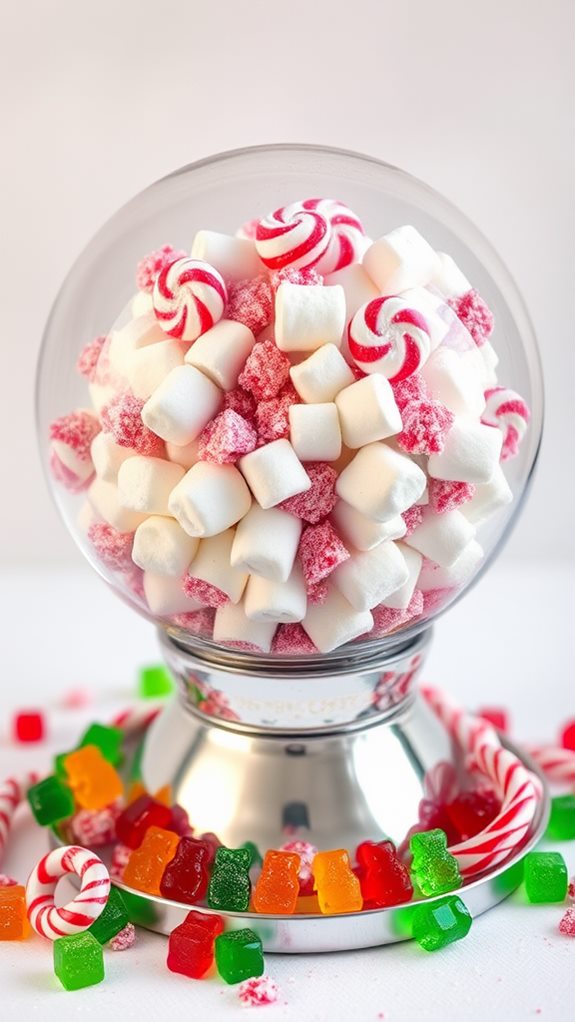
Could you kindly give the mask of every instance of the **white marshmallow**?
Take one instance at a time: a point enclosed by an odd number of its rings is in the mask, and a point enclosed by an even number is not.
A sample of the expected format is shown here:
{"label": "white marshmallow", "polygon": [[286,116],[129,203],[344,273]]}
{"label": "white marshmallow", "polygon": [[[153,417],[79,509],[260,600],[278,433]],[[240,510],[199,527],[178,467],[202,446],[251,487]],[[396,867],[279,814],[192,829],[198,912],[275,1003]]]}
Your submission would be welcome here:
{"label": "white marshmallow", "polygon": [[405,559],[394,542],[384,542],[369,551],[353,553],[350,558],[336,568],[332,575],[333,583],[355,609],[359,611],[370,610],[406,583],[409,576]]}
{"label": "white marshmallow", "polygon": [[288,439],[280,439],[259,448],[241,458],[238,465],[256,499],[262,508],[270,508],[299,493],[307,491],[311,486],[311,482]]}
{"label": "white marshmallow", "polygon": [[286,623],[301,622],[305,616],[307,605],[306,589],[301,568],[296,564],[289,579],[285,582],[274,582],[255,575],[251,575],[247,584],[244,603],[245,612],[248,618],[258,621],[272,621],[278,623]]}
{"label": "white marshmallow", "polygon": [[471,540],[465,547],[453,564],[448,567],[443,567],[428,560],[422,567],[416,586],[424,592],[435,589],[450,588],[457,588],[464,584],[477,570],[484,556],[483,550],[477,541]]}
{"label": "white marshmallow", "polygon": [[365,516],[343,500],[339,500],[332,513],[332,518],[340,535],[359,551],[368,551],[387,540],[395,540],[405,536],[406,526],[402,516],[390,519],[384,523],[377,522]]}
{"label": "white marshmallow", "polygon": [[171,443],[166,443],[166,452],[167,456],[170,461],[180,465],[186,469],[190,468],[200,460],[198,452],[198,438],[183,446],[179,446]]}
{"label": "white marshmallow", "polygon": [[481,379],[475,371],[472,363],[467,357],[467,353],[461,353],[443,346],[434,352],[422,368],[422,375],[433,397],[442,403],[455,415],[479,417],[485,406],[484,390]]}
{"label": "white marshmallow", "polygon": [[88,499],[82,505],[76,519],[78,527],[81,533],[86,534],[91,526],[99,521],[99,517],[95,513]]}
{"label": "white marshmallow", "polygon": [[394,295],[411,288],[428,284],[438,271],[439,261],[435,252],[429,244],[415,228],[409,224],[395,229],[373,243],[365,253],[363,259],[363,265],[370,278],[375,282],[381,294]]}
{"label": "white marshmallow", "polygon": [[91,455],[94,468],[98,477],[105,482],[116,482],[119,469],[122,463],[136,454],[134,450],[115,444],[112,435],[102,430],[93,440],[91,446]]}
{"label": "white marshmallow", "polygon": [[453,565],[464,549],[475,536],[475,528],[458,509],[438,515],[430,511],[424,512],[423,520],[410,536],[406,538],[405,543],[417,550],[426,557],[444,567],[449,567]]}
{"label": "white marshmallow", "polygon": [[232,603],[238,603],[241,598],[248,579],[248,573],[231,565],[230,558],[234,534],[233,529],[228,529],[218,534],[201,540],[196,554],[188,568],[187,573],[189,577],[200,580],[218,588],[227,596]]}
{"label": "white marshmallow", "polygon": [[253,239],[240,238],[209,230],[201,230],[196,233],[193,242],[191,252],[191,258],[205,261],[217,269],[225,279],[238,279],[252,278],[264,272],[265,268],[258,256]]}
{"label": "white marshmallow", "polygon": [[96,478],[89,488],[87,495],[91,505],[100,518],[120,532],[126,533],[133,532],[144,520],[146,516],[124,507],[120,503],[116,484]]}
{"label": "white marshmallow", "polygon": [[138,290],[131,302],[131,312],[134,319],[153,311],[153,298],[151,292],[143,291]]}
{"label": "white marshmallow", "polygon": [[246,616],[243,605],[229,603],[217,610],[214,623],[213,638],[215,642],[234,644],[243,643],[254,645],[265,654],[270,651],[272,642],[277,626],[274,621],[255,621]]}
{"label": "white marshmallow", "polygon": [[437,269],[431,281],[432,284],[440,290],[445,297],[458,297],[470,290],[472,286],[461,270],[450,255],[442,252],[437,252],[438,264]]}
{"label": "white marshmallow", "polygon": [[370,518],[383,522],[396,517],[406,510],[422,496],[426,486],[426,475],[411,459],[400,454],[384,443],[376,442],[361,448],[348,466],[343,470],[336,483],[336,494],[358,511]]}
{"label": "white marshmallow", "polygon": [[340,285],[344,291],[346,306],[346,318],[349,323],[360,307],[379,296],[379,292],[373,281],[360,263],[352,263],[340,270],[324,277],[324,285],[332,286]]}
{"label": "white marshmallow", "polygon": [[446,435],[442,452],[429,456],[428,471],[430,476],[437,479],[461,481],[472,483],[487,483],[491,478],[498,467],[502,443],[502,433],[498,430],[473,421],[457,417]]}
{"label": "white marshmallow", "polygon": [[238,524],[231,552],[231,563],[234,567],[244,569],[250,573],[275,582],[286,582],[291,573],[297,552],[303,524],[300,519],[279,508],[270,508],[266,510],[253,503],[247,514]]}
{"label": "white marshmallow", "polygon": [[400,550],[405,562],[408,572],[408,576],[405,583],[381,601],[386,606],[395,609],[403,610],[407,608],[412,598],[420,573],[423,559],[420,553],[403,543],[397,543],[397,549]]}
{"label": "white marshmallow", "polygon": [[127,375],[131,390],[138,399],[147,400],[172,369],[184,363],[184,348],[177,340],[165,340],[159,343],[155,343],[136,350],[128,361],[127,370]]}
{"label": "white marshmallow", "polygon": [[142,420],[150,429],[163,439],[172,443],[183,446],[196,438],[210,419],[216,415],[222,402],[222,391],[206,376],[190,364],[174,368],[154,391],[142,409]]}
{"label": "white marshmallow", "polygon": [[499,363],[499,359],[491,343],[488,341],[479,347],[474,346],[472,350],[466,351],[463,355],[465,362],[476,376],[483,390],[493,387],[497,384],[497,367]]}
{"label": "white marshmallow", "polygon": [[118,499],[122,506],[138,512],[157,515],[168,515],[168,500],[171,492],[184,476],[185,469],[164,459],[137,455],[123,462],[118,473]]}
{"label": "white marshmallow", "polygon": [[333,402],[318,404],[294,404],[289,407],[290,440],[297,456],[303,461],[333,461],[338,459],[341,453],[342,441],[337,407]]}
{"label": "white marshmallow", "polygon": [[275,339],[278,348],[283,351],[313,351],[326,344],[334,344],[339,348],[346,320],[345,296],[342,286],[297,285],[284,281],[277,290],[275,305]]}
{"label": "white marshmallow", "polygon": [[181,577],[189,566],[198,548],[199,540],[186,534],[174,519],[162,516],[151,515],[136,529],[132,552],[132,559],[142,570],[155,574]]}
{"label": "white marshmallow", "polygon": [[200,370],[223,390],[228,391],[236,387],[239,375],[255,343],[254,335],[249,328],[233,320],[222,319],[213,327],[200,336],[186,353],[185,362]]}
{"label": "white marshmallow", "polygon": [[111,369],[123,376],[127,376],[131,359],[135,351],[149,345],[161,342],[165,342],[169,339],[160,327],[153,311],[149,311],[142,315],[128,321],[123,328],[112,333],[108,350],[108,358]]}
{"label": "white marshmallow", "polygon": [[114,384],[100,384],[96,382],[90,382],[88,386],[89,393],[93,408],[99,416],[101,415],[102,409],[112,401],[115,396],[127,387],[127,381],[122,378],[118,377]]}
{"label": "white marshmallow", "polygon": [[355,378],[349,366],[336,346],[332,344],[326,344],[319,348],[309,357],[290,369],[290,376],[295,389],[304,402],[313,404],[333,401],[336,395],[344,388],[353,383]]}
{"label": "white marshmallow", "polygon": [[188,597],[183,590],[181,578],[165,575],[159,575],[148,572],[144,572],[143,583],[144,592],[148,606],[152,614],[159,617],[164,617],[179,614],[192,612],[202,608],[202,604]]}
{"label": "white marshmallow", "polygon": [[304,629],[320,652],[327,653],[348,642],[352,641],[365,633],[369,632],[373,626],[373,618],[369,610],[357,611],[335,587],[331,587],[324,603],[320,605],[308,605],[308,610],[303,622]]}
{"label": "white marshmallow", "polygon": [[343,390],[337,395],[335,401],[339,415],[343,440],[348,448],[356,449],[377,440],[382,440],[400,432],[402,427],[401,415],[395,401],[392,387],[383,375],[376,373],[359,380]]}
{"label": "white marshmallow", "polygon": [[191,467],[171,493],[168,502],[169,513],[175,517],[183,528],[190,536],[209,537],[221,532],[238,522],[249,510],[251,503],[251,495],[241,474],[233,465],[219,465],[206,462],[198,462]]}
{"label": "white marshmallow", "polygon": [[477,486],[473,497],[462,506],[461,511],[469,521],[478,526],[490,518],[502,508],[513,500],[513,495],[503,471],[499,465],[490,480],[486,483]]}

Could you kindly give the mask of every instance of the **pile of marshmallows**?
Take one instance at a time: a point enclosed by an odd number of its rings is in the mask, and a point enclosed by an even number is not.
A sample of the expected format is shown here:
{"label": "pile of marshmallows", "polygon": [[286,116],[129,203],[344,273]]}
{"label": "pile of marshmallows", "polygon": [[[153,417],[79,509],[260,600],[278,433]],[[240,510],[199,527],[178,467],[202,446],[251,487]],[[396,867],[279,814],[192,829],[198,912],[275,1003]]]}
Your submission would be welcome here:
{"label": "pile of marshmallows", "polygon": [[93,410],[78,410],[51,424],[51,468],[57,480],[74,492],[88,491],[79,521],[93,552],[108,573],[156,618],[227,646],[262,653],[325,653],[358,638],[379,638],[431,613],[453,596],[477,569],[483,554],[475,529],[513,499],[500,463],[515,454],[527,426],[529,410],[517,393],[497,385],[492,312],[449,256],[435,251],[413,226],[400,227],[372,243],[358,218],[342,202],[309,199],[287,206],[229,236],[203,229],[195,235],[190,256],[167,245],[144,258],[137,269],[138,293],[110,336],[97,338],[82,351],[77,368],[88,380]]}

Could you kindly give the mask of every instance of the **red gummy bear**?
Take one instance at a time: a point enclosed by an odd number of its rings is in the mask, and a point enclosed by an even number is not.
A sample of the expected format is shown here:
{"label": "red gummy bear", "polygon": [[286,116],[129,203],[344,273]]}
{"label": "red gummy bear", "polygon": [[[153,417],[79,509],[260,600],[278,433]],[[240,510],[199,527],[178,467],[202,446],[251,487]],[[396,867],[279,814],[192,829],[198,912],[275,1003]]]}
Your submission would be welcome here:
{"label": "red gummy bear", "polygon": [[170,970],[197,979],[202,978],[212,966],[214,958],[214,943],[216,937],[224,931],[224,921],[220,915],[209,915],[196,911],[190,911],[183,923],[173,930],[169,937],[167,965]]}
{"label": "red gummy bear", "polygon": [[413,887],[408,869],[398,856],[392,841],[375,842],[365,841],[358,846],[356,853],[361,890],[365,908],[376,908],[394,905],[409,901],[413,893]]}
{"label": "red gummy bear", "polygon": [[194,904],[203,899],[206,893],[209,879],[209,863],[211,850],[208,843],[189,837],[182,837],[178,845],[175,856],[166,867],[161,880],[160,887],[162,896],[170,900],[183,902],[187,904]]}

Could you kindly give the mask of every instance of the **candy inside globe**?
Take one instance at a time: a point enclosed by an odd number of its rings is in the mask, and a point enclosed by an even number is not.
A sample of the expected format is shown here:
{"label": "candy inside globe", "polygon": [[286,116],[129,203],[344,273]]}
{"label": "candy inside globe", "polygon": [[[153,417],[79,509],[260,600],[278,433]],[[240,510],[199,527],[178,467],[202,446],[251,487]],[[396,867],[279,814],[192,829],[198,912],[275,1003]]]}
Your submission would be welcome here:
{"label": "candy inside globe", "polygon": [[40,439],[57,504],[85,556],[121,596],[191,651],[214,648],[263,657],[314,657],[395,645],[426,627],[484,571],[517,515],[537,456],[542,420],[541,377],[535,341],[523,304],[505,268],[476,229],[439,195],[395,168],[349,153],[303,147],[270,147],[229,153],[179,171],[146,190],[114,216],[81,255],[61,290],[46,330],[39,374],[38,403]]}

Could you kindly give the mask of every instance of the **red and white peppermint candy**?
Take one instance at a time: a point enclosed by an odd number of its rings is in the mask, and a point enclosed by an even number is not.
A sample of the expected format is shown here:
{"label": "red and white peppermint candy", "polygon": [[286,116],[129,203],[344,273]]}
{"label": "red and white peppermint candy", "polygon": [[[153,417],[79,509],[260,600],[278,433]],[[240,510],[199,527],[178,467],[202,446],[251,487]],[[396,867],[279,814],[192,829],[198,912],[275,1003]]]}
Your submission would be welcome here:
{"label": "red and white peppermint candy", "polygon": [[222,277],[217,270],[205,261],[186,257],[178,259],[163,268],[155,282],[153,292],[153,303],[155,316],[165,333],[182,341],[192,342],[208,330],[222,318],[227,298],[226,286]]}
{"label": "red and white peppermint candy", "polygon": [[572,786],[575,785],[575,751],[561,747],[547,746],[527,747],[527,751],[533,760],[546,776],[553,782]]}
{"label": "red and white peppermint candy", "polygon": [[303,202],[296,202],[276,210],[258,222],[256,230],[255,241],[256,249],[261,260],[271,270],[278,270],[284,267],[301,268],[315,266],[327,251],[332,235],[331,225],[323,214],[312,209],[305,209]]}
{"label": "red and white peppermint candy", "polygon": [[0,861],[9,836],[14,813],[19,804],[23,801],[29,788],[40,779],[35,773],[29,773],[20,778],[9,777],[0,786]]}
{"label": "red and white peppermint candy", "polygon": [[327,275],[343,268],[348,265],[361,259],[366,247],[366,235],[362,224],[358,217],[343,203],[337,200],[327,199],[308,199],[301,202],[301,208],[322,214],[331,227],[331,236],[326,251],[315,265],[316,270],[322,274]]}
{"label": "red and white peppermint candy", "polygon": [[[110,879],[108,871],[101,859],[91,851],[78,846],[68,846],[53,850],[42,858],[30,875],[26,889],[26,897],[28,916],[31,925],[38,934],[51,940],[86,931],[103,911],[106,905],[110,890]],[[59,880],[69,873],[77,874],[81,882],[80,892],[71,902],[60,908],[55,907],[54,896]]]}
{"label": "red and white peppermint candy", "polygon": [[501,454],[501,461],[507,460],[515,456],[518,452],[520,443],[526,431],[530,416],[530,411],[524,399],[516,392],[503,386],[498,386],[487,390],[484,394],[486,405],[481,418],[482,423],[499,428],[503,435],[503,442]]}
{"label": "red and white peppermint candy", "polygon": [[378,297],[363,305],[355,314],[348,326],[348,344],[350,353],[356,365],[366,373],[381,373],[393,384],[410,376],[418,370],[428,358],[431,350],[431,342],[428,324],[421,312],[411,307],[400,297]]}

